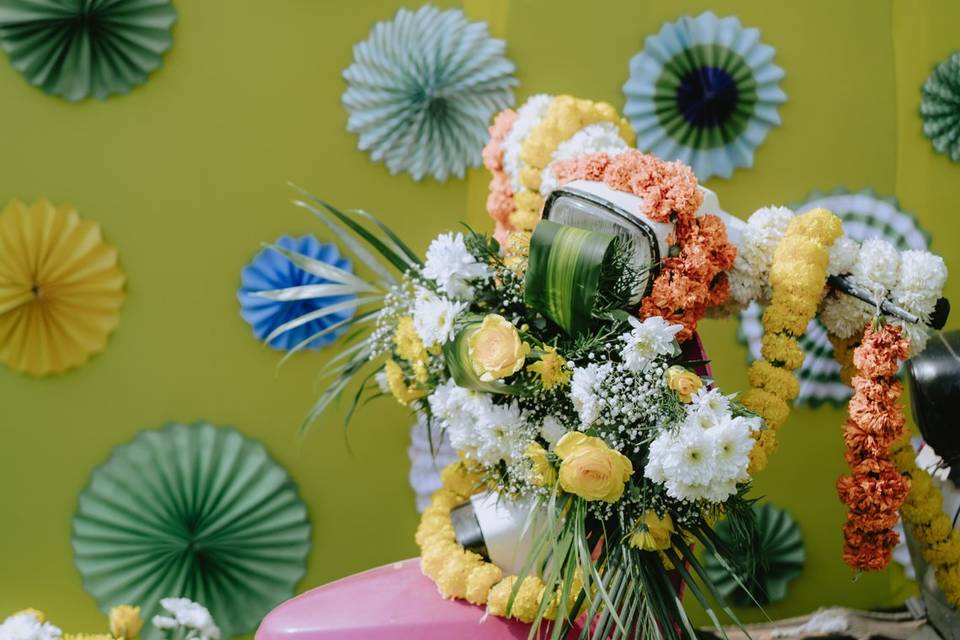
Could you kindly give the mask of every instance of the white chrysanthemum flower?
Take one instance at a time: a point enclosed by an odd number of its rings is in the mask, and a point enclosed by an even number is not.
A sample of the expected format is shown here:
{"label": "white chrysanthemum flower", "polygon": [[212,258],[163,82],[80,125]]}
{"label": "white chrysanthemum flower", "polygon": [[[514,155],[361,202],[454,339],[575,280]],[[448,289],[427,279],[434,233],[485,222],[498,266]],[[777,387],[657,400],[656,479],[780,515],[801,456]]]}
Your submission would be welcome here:
{"label": "white chrysanthemum flower", "polygon": [[476,430],[478,442],[474,457],[484,465],[492,466],[502,461],[510,463],[520,459],[524,454],[524,449],[533,439],[516,403],[498,405],[491,402],[483,408],[476,420]]}
{"label": "white chrysanthemum flower", "polygon": [[846,339],[860,332],[876,316],[876,309],[858,299],[838,291],[832,291],[824,298],[820,308],[820,320],[829,332],[842,339]]}
{"label": "white chrysanthemum flower", "polygon": [[628,333],[622,335],[621,339],[625,344],[621,352],[621,357],[627,370],[636,373],[643,371],[647,365],[659,356],[668,355],[674,352],[676,334],[682,330],[682,326],[671,324],[659,316],[652,316],[641,322],[638,318],[630,317],[628,319],[633,329]]}
{"label": "white chrysanthemum flower", "polygon": [[[219,640],[221,633],[208,610],[203,606],[186,598],[165,598],[160,601],[161,606],[169,612],[176,623],[175,627],[186,627],[185,637],[191,640]],[[154,617],[153,624],[159,628],[170,628],[162,625],[169,625],[170,616],[159,615]]]}
{"label": "white chrysanthemum flower", "polygon": [[619,127],[611,121],[586,125],[568,139],[561,142],[551,157],[551,161],[542,172],[541,179],[540,193],[544,198],[551,192],[558,187],[559,183],[551,167],[554,162],[572,159],[588,154],[599,153],[606,153],[612,156],[622,153],[630,148],[620,135]]}
{"label": "white chrysanthemum flower", "polygon": [[790,209],[783,207],[764,207],[753,213],[747,221],[742,231],[734,266],[728,274],[731,290],[731,296],[740,306],[745,306],[754,301],[765,303],[769,301],[771,290],[769,282],[769,274],[775,250],[785,234],[788,225],[794,214]]}
{"label": "white chrysanthemum flower", "polygon": [[744,419],[726,416],[716,427],[707,432],[707,437],[711,439],[715,461],[715,475],[712,483],[733,483],[735,491],[735,482],[742,482],[748,479],[747,469],[749,465],[749,454],[755,443],[751,433],[751,424]]}
{"label": "white chrysanthemum flower", "polygon": [[33,611],[22,611],[6,618],[0,625],[0,640],[58,640],[62,635],[61,629],[47,622],[41,622]]}
{"label": "white chrysanthemum flower", "polygon": [[456,319],[469,305],[465,302],[454,302],[436,295],[424,289],[418,289],[413,311],[414,329],[427,348],[443,345],[454,337],[454,324]]}
{"label": "white chrysanthemum flower", "polygon": [[896,304],[926,320],[934,309],[936,302],[942,295],[947,276],[947,268],[942,258],[926,251],[909,250],[901,253],[901,265],[898,283],[891,289],[891,297]]}
{"label": "white chrysanthemum flower", "polygon": [[377,385],[382,394],[389,394],[391,393],[389,384],[386,373],[385,371],[381,370],[376,373],[374,377]]}
{"label": "white chrysanthemum flower", "polygon": [[846,236],[841,236],[831,245],[829,254],[828,271],[828,275],[838,275],[850,273],[859,256],[860,244],[854,240]]}
{"label": "white chrysanthemum flower", "polygon": [[489,397],[477,393],[457,385],[452,378],[435,388],[427,400],[433,419],[439,422],[441,428],[445,430],[453,448],[460,451],[474,451],[479,445],[475,425],[477,416],[487,409],[490,403]]}
{"label": "white chrysanthemum flower", "polygon": [[427,250],[425,263],[422,272],[423,276],[435,282],[444,293],[454,298],[469,300],[473,295],[473,290],[469,283],[474,280],[487,278],[492,274],[487,265],[478,262],[474,256],[468,252],[462,233],[444,233],[433,240]]}
{"label": "white chrysanthemum flower", "polygon": [[540,429],[540,434],[543,439],[548,442],[551,448],[569,431],[558,419],[551,415],[547,415],[544,419]]}
{"label": "white chrysanthemum flower", "polygon": [[868,289],[877,298],[886,298],[889,291],[898,284],[900,257],[899,252],[892,244],[880,238],[871,238],[862,243],[856,260],[850,270],[851,275],[856,283]]}
{"label": "white chrysanthemum flower", "polygon": [[717,389],[709,389],[704,386],[696,391],[687,407],[687,413],[696,419],[699,426],[711,426],[718,423],[721,419],[730,414],[730,400]]}
{"label": "white chrysanthemum flower", "polygon": [[602,406],[599,400],[600,387],[612,370],[612,365],[608,363],[601,365],[591,363],[584,367],[578,367],[574,369],[571,381],[570,395],[582,426],[587,427],[593,424],[599,416]]}
{"label": "white chrysanthemum flower", "polygon": [[551,95],[539,94],[530,97],[517,110],[517,116],[503,143],[503,163],[505,172],[509,175],[514,192],[520,191],[521,186],[519,174],[522,163],[520,157],[523,142],[540,123],[553,99]]}

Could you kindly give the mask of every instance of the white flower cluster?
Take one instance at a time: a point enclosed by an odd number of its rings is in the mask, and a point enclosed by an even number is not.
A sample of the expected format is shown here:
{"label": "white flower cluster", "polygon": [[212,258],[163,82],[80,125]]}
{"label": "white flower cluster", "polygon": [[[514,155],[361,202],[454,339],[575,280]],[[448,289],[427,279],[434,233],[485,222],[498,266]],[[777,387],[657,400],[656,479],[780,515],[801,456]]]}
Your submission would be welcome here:
{"label": "white flower cluster", "polygon": [[650,362],[661,356],[675,354],[678,350],[675,337],[683,328],[683,326],[670,324],[660,316],[652,316],[642,322],[638,319],[631,316],[627,319],[633,328],[630,332],[620,337],[625,344],[620,355],[625,367],[632,373],[642,372]]}
{"label": "white flower cluster", "polygon": [[207,609],[203,606],[186,598],[165,598],[160,601],[161,606],[167,611],[169,615],[155,615],[152,621],[154,626],[159,630],[176,632],[176,636],[185,640],[219,640],[221,632]]}
{"label": "white flower cluster", "polygon": [[413,308],[414,329],[427,349],[442,345],[453,339],[455,322],[457,318],[469,305],[465,302],[455,302],[435,294],[423,288],[419,288]]}
{"label": "white flower cluster", "polygon": [[[879,299],[888,299],[898,306],[922,319],[919,324],[907,323],[894,318],[887,318],[892,322],[903,325],[911,344],[911,355],[915,355],[925,348],[929,335],[926,325],[946,282],[947,270],[942,258],[926,251],[910,250],[901,253],[890,243],[882,239],[867,239],[861,245],[844,238],[843,246],[831,252],[831,274],[844,275]],[[847,338],[859,332],[878,312],[870,305],[845,294],[832,291],[822,302],[820,314],[821,320],[830,332],[842,338]]]}
{"label": "white flower cluster", "polygon": [[436,388],[427,400],[433,417],[445,431],[453,448],[486,466],[493,466],[503,461],[509,464],[522,460],[524,449],[534,440],[538,430],[526,420],[515,402],[504,404],[495,404],[490,394],[476,392],[460,387],[451,379]]}
{"label": "white flower cluster", "polygon": [[26,610],[7,617],[0,625],[0,640],[58,640],[62,635],[62,630],[48,622],[42,622],[34,611]]}
{"label": "white flower cluster", "polygon": [[752,214],[743,228],[733,269],[728,274],[730,285],[730,299],[738,307],[742,308],[754,301],[764,305],[770,301],[771,293],[769,274],[776,248],[786,232],[787,227],[794,214],[790,209],[783,207],[764,207]]}
{"label": "white flower cluster", "polygon": [[426,259],[422,272],[423,276],[435,282],[442,292],[455,299],[470,300],[473,296],[473,288],[469,282],[490,277],[491,272],[488,266],[480,262],[467,250],[462,233],[447,233],[440,235],[432,241],[426,253]]}
{"label": "white flower cluster", "polygon": [[560,185],[552,169],[553,163],[595,153],[606,153],[612,156],[622,153],[630,148],[620,135],[619,127],[615,123],[603,122],[588,125],[580,129],[568,139],[560,143],[552,155],[550,164],[542,171],[540,191],[541,195],[545,197]]}
{"label": "white flower cluster", "polygon": [[677,428],[663,430],[650,445],[648,462],[644,470],[644,477],[664,486],[669,497],[685,501],[704,501],[722,503],[737,491],[737,485],[748,480],[749,454],[755,442],[751,433],[761,427],[761,419],[735,416],[731,414],[729,400],[717,390],[704,389],[698,391],[687,408],[687,419]]}
{"label": "white flower cluster", "polygon": [[514,192],[520,191],[521,186],[519,173],[522,167],[521,152],[523,142],[540,123],[552,101],[554,97],[544,94],[539,94],[531,97],[521,106],[517,110],[517,117],[503,142],[503,163],[505,172],[509,175]]}

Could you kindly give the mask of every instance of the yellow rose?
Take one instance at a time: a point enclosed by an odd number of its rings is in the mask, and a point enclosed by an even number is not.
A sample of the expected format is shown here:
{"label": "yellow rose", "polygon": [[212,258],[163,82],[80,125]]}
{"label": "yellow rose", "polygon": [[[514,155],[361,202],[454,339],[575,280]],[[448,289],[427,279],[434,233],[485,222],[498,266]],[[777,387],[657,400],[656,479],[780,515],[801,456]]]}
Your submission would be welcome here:
{"label": "yellow rose", "polygon": [[537,486],[544,487],[553,485],[556,481],[556,472],[547,455],[547,451],[539,444],[535,442],[528,445],[523,454],[532,462],[532,482]]}
{"label": "yellow rose", "polygon": [[571,370],[566,366],[566,361],[562,356],[557,353],[556,347],[550,346],[545,346],[543,353],[538,361],[528,366],[527,370],[537,374],[540,378],[543,389],[549,390],[555,386],[566,386],[570,381],[572,374]]}
{"label": "yellow rose", "polygon": [[127,640],[131,640],[138,637],[144,621],[140,618],[140,606],[120,605],[111,608],[109,615],[111,634],[115,637]]}
{"label": "yellow rose", "polygon": [[510,376],[522,368],[530,349],[528,345],[522,341],[515,326],[500,315],[488,313],[480,326],[473,331],[468,338],[468,354],[474,370],[482,381],[490,381]]}
{"label": "yellow rose", "polygon": [[623,494],[625,484],[633,473],[633,467],[630,460],[618,452],[610,448],[599,438],[587,436],[580,432],[569,432],[562,437],[555,447],[555,452],[562,460],[559,472],[560,485],[563,490],[590,501],[601,500],[608,502],[617,502]]}
{"label": "yellow rose", "polygon": [[395,399],[401,404],[405,406],[409,405],[412,401],[416,400],[426,395],[427,390],[410,387],[406,384],[403,371],[399,365],[392,359],[388,359],[385,363],[385,373],[388,386]]}
{"label": "yellow rose", "polygon": [[680,366],[671,366],[667,372],[667,379],[668,387],[677,393],[681,401],[685,403],[689,403],[694,395],[703,385],[702,380],[694,373]]}
{"label": "yellow rose", "polygon": [[656,551],[669,549],[672,545],[671,536],[675,531],[671,516],[665,513],[662,518],[657,515],[655,511],[647,510],[637,524],[637,528],[630,537],[630,544],[634,547],[646,551]]}

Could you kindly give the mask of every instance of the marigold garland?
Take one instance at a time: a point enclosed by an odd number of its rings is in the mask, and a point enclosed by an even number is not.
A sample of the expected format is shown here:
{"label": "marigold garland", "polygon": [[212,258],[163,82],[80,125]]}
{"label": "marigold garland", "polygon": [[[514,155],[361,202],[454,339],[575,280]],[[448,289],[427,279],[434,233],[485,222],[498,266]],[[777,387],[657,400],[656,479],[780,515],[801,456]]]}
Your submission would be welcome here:
{"label": "marigold garland", "polygon": [[[432,495],[431,503],[423,513],[415,537],[417,543],[421,550],[421,568],[423,573],[434,581],[442,597],[463,599],[475,605],[486,605],[489,614],[507,618],[507,606],[518,576],[503,576],[501,569],[492,563],[484,561],[480,555],[466,550],[457,542],[450,515],[451,510],[466,502],[472,494],[482,491],[481,477],[464,460],[447,466],[441,474],[442,487]],[[529,624],[534,621],[542,599],[546,595],[544,582],[536,575],[528,575],[523,580],[514,599],[508,616]],[[560,595],[559,591],[548,595],[553,601],[547,606],[544,619],[555,620]],[[572,588],[571,609],[581,586],[575,583]]]}
{"label": "marigold garland", "polygon": [[490,139],[482,152],[483,163],[492,175],[486,206],[488,213],[496,222],[494,236],[502,245],[508,234],[515,229],[509,223],[510,216],[515,209],[514,194],[510,178],[503,165],[504,151],[503,143],[506,137],[517,118],[517,112],[511,109],[507,109],[498,113],[489,129]]}
{"label": "marigold garland", "polygon": [[936,581],[948,602],[955,607],[960,607],[960,533],[954,529],[949,517],[942,509],[942,495],[929,473],[916,465],[916,454],[907,436],[895,443],[891,450],[891,460],[902,475],[910,480],[909,494],[901,508],[902,517],[915,539],[919,542],[924,560],[934,568]]}
{"label": "marigold garland", "polygon": [[862,330],[847,338],[841,338],[832,333],[828,333],[828,338],[834,350],[834,356],[840,367],[840,377],[842,382],[847,385],[851,385],[853,376],[856,374],[856,368],[853,363],[853,357],[855,349],[860,345],[863,337],[863,332]]}
{"label": "marigold garland", "polygon": [[802,364],[804,356],[797,339],[803,335],[809,322],[816,314],[826,282],[830,245],[843,234],[840,218],[825,209],[814,209],[791,219],[783,238],[776,248],[770,272],[772,299],[763,315],[762,360],[753,361],[748,371],[750,389],[743,394],[742,403],[765,419],[768,428],[757,432],[757,442],[752,451],[749,473],[753,474],[765,468],[768,458],[777,447],[776,430],[789,417],[790,405],[799,392],[799,384],[793,372]]}
{"label": "marigold garland", "polygon": [[890,561],[893,548],[899,541],[899,536],[891,530],[899,518],[898,512],[910,489],[910,479],[902,475],[890,459],[890,446],[905,433],[905,419],[900,403],[902,384],[895,378],[900,360],[909,356],[909,341],[904,337],[901,326],[886,324],[876,326],[872,324],[865,329],[861,344],[854,350],[853,361],[858,373],[851,380],[855,392],[848,405],[849,416],[844,424],[844,437],[847,447],[846,459],[853,473],[838,479],[837,490],[840,498],[849,508],[844,529],[845,543],[843,559],[852,568],[862,571],[873,571],[885,568]]}
{"label": "marigold garland", "polygon": [[511,229],[532,230],[540,219],[544,202],[539,190],[543,170],[551,161],[553,155],[560,143],[568,139],[585,126],[603,122],[613,123],[619,128],[621,137],[632,147],[636,136],[627,120],[619,116],[615,108],[607,103],[574,98],[568,95],[560,95],[552,100],[543,118],[522,144],[520,157],[523,164],[518,175],[522,187],[514,196],[515,209],[508,216],[507,221]]}
{"label": "marigold garland", "polygon": [[676,337],[682,343],[690,338],[708,308],[723,305],[729,293],[729,283],[725,272],[733,268],[737,248],[728,241],[725,223],[715,215],[695,216],[704,198],[695,176],[689,167],[679,162],[667,162],[634,149],[614,156],[603,153],[588,154],[574,159],[555,163],[553,170],[561,184],[580,179],[599,181],[615,189],[643,197],[645,209],[643,213],[656,222],[674,222],[674,231],[669,240],[671,252],[662,259],[660,272],[654,281],[650,295],[644,298],[640,310],[641,319],[659,316],[671,323],[683,325],[684,329]]}

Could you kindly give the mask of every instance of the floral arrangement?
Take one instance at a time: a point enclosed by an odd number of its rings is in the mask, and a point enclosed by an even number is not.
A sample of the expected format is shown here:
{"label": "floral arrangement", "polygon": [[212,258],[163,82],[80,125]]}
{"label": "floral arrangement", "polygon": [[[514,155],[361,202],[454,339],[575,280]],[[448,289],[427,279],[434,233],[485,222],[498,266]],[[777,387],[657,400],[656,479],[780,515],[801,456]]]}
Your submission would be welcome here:
{"label": "floral arrangement", "polygon": [[[5,640],[134,640],[139,637],[144,626],[139,606],[119,605],[111,608],[109,614],[109,633],[94,633],[64,634],[60,628],[47,621],[44,613],[34,609],[27,609],[10,615],[0,625],[0,639]],[[154,616],[151,624],[167,640],[219,640],[221,633],[207,609],[201,605],[185,598],[165,598],[161,602],[166,614]]]}
{"label": "floral arrangement", "polygon": [[899,510],[906,499],[911,481],[899,472],[890,459],[890,446],[905,434],[905,419],[900,403],[902,385],[895,377],[899,368],[899,360],[908,357],[909,345],[900,326],[885,323],[879,327],[870,326],[866,329],[862,344],[856,349],[853,358],[858,374],[852,380],[854,394],[848,405],[849,416],[844,426],[844,437],[847,447],[846,459],[853,473],[838,480],[837,489],[841,500],[849,509],[844,530],[845,544],[843,558],[848,565],[857,570],[876,570],[885,568],[900,537],[892,530],[899,518]]}

